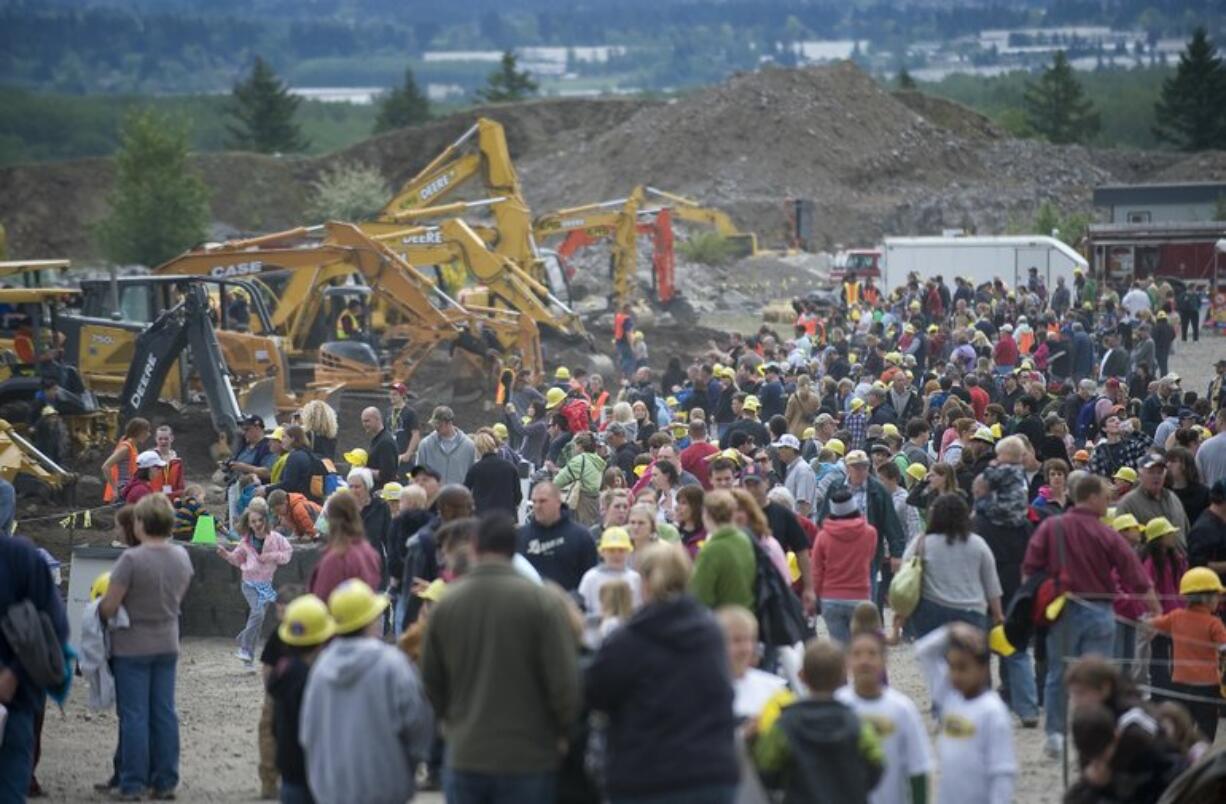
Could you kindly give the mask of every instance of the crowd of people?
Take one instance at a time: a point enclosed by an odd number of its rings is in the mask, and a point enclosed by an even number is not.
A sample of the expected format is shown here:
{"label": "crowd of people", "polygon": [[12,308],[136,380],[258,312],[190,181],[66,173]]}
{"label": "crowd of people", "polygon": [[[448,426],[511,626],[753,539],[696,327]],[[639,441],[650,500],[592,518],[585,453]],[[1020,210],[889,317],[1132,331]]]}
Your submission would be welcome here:
{"label": "crowd of people", "polygon": [[[775,791],[786,801],[927,801],[938,769],[937,800],[1011,801],[1018,771],[1012,728],[1043,728],[1047,757],[1075,756],[1079,772],[1066,801],[1151,801],[1199,762],[1216,735],[1222,700],[1222,578],[1226,576],[1226,358],[1202,393],[1168,370],[1178,331],[1200,312],[1172,287],[1141,280],[1116,290],[1082,275],[1048,290],[1034,271],[1022,286],[913,278],[890,294],[850,275],[834,308],[800,298],[792,331],[731,335],[688,363],[673,355],[660,375],[633,355],[641,339],[630,310],[618,314],[618,377],[557,365],[548,379],[518,372],[494,421],[464,430],[450,406],[434,405],[424,424],[405,385],[389,388],[390,406],[361,412],[367,442],[342,452],[334,411],[315,402],[275,431],[254,415],[244,420],[241,449],[221,467],[227,489],[222,558],[238,567],[250,617],[238,639],[238,660],[263,669],[268,692],[259,725],[262,793],[286,801],[406,801],[419,786],[443,788],[448,801],[730,802]],[[132,540],[97,607],[103,621],[124,613],[131,624],[110,650],[121,724],[111,791],[120,798],[173,793],[178,761],[173,702],[178,606],[191,574],[174,540],[190,538],[205,495],[174,470],[173,433],[135,418],[102,469],[112,501],[131,504]],[[907,643],[927,680],[938,731],[932,752],[924,713],[887,681],[887,650]],[[275,586],[276,571],[304,541],[323,545],[305,589]],[[262,651],[257,641],[273,604],[280,624]],[[0,667],[14,657],[0,640]]]}

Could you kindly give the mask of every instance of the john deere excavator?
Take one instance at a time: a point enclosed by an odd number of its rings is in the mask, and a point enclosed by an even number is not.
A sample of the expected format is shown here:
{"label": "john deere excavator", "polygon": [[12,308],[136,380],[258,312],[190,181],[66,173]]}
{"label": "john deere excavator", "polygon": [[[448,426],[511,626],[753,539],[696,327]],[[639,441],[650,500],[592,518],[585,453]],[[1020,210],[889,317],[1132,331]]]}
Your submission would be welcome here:
{"label": "john deere excavator", "polygon": [[756,234],[743,232],[738,228],[727,213],[721,210],[705,206],[694,200],[649,186],[642,187],[645,196],[657,200],[670,208],[674,217],[682,221],[710,226],[723,238],[733,246],[735,256],[742,257],[754,256],[760,253]]}
{"label": "john deere excavator", "polygon": [[[539,368],[542,361],[538,331],[532,319],[507,310],[466,308],[446,294],[384,244],[369,237],[352,224],[332,222],[318,226],[300,228],[193,250],[155,269],[155,274],[240,275],[249,280],[280,284],[271,329],[285,334],[290,355],[312,361],[328,380],[345,379],[348,388],[379,388],[389,380],[364,357],[375,354],[370,344],[356,340],[329,340],[317,345],[311,333],[332,331],[324,305],[332,291],[369,298],[372,308],[382,311],[382,344],[393,351],[388,370],[392,379],[406,381],[438,344],[456,344],[479,362],[491,357]],[[355,359],[358,348],[363,352],[363,360]]]}

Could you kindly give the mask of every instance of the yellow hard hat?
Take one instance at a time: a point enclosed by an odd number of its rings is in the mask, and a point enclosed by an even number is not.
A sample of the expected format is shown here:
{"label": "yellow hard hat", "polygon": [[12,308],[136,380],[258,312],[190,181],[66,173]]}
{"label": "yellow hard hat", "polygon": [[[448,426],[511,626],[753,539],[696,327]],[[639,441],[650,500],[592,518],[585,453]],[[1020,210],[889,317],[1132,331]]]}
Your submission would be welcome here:
{"label": "yellow hard hat", "polygon": [[902,357],[901,353],[895,352],[890,352],[885,355],[884,360],[887,363],[891,363],[897,365],[902,362]]}
{"label": "yellow hard hat", "polygon": [[505,423],[499,422],[493,425],[491,429],[496,437],[501,441],[505,441],[509,436],[509,431]]}
{"label": "yellow hard hat", "polygon": [[440,577],[430,582],[426,589],[418,596],[420,599],[437,603],[442,597],[446,589],[447,584]]}
{"label": "yellow hard hat", "polygon": [[1226,591],[1217,573],[1207,567],[1195,567],[1187,571],[1181,578],[1179,591],[1181,595],[1187,595],[1201,593],[1220,593]]}
{"label": "yellow hard hat", "polygon": [[758,411],[761,406],[759,398],[755,395],[748,395],[743,404],[743,408],[752,411]]}
{"label": "yellow hard hat", "polygon": [[381,497],[386,501],[398,501],[403,490],[403,486],[397,482],[389,482],[384,485],[381,491]]}
{"label": "yellow hard hat", "polygon": [[972,440],[982,441],[993,445],[997,440],[996,437],[991,429],[986,427],[979,427],[972,436]]}
{"label": "yellow hard hat", "polygon": [[1178,529],[1165,517],[1160,516],[1152,519],[1147,522],[1144,530],[1146,542],[1150,542],[1169,534],[1178,532]]}
{"label": "yellow hard hat", "polygon": [[675,408],[679,406],[679,400],[674,396],[669,395],[665,401],[667,407],[671,408]]}
{"label": "yellow hard hat", "polygon": [[336,634],[346,634],[354,632],[366,627],[382,614],[389,604],[388,596],[376,593],[361,579],[349,579],[336,588],[329,597],[328,604],[329,611],[336,622]]}
{"label": "yellow hard hat", "polygon": [[1110,525],[1117,531],[1122,532],[1129,529],[1140,529],[1142,527],[1134,515],[1130,514],[1125,514],[1114,517]]}
{"label": "yellow hard hat", "polygon": [[276,441],[282,441],[284,438],[284,427],[280,426],[276,426],[270,435],[271,440]]}
{"label": "yellow hard hat", "polygon": [[989,649],[1006,658],[1012,655],[1016,650],[1007,638],[1003,625],[996,625],[989,631]]}
{"label": "yellow hard hat", "polygon": [[802,440],[808,440],[814,438],[816,432],[814,427],[805,427],[802,433]]}
{"label": "yellow hard hat", "polygon": [[633,551],[633,545],[628,533],[624,528],[618,527],[611,527],[604,530],[600,538],[599,549],[602,552],[609,550],[620,550]]}
{"label": "yellow hard hat", "polygon": [[850,407],[852,411],[857,411],[865,405],[864,400],[858,397],[854,397],[850,403]]}
{"label": "yellow hard hat", "polygon": [[1122,466],[1117,470],[1113,476],[1113,479],[1126,481],[1126,482],[1135,484],[1138,479],[1138,475],[1135,469],[1129,466]]}
{"label": "yellow hard hat", "polygon": [[645,473],[647,468],[647,464],[641,464],[634,466],[633,471],[636,477],[642,477]]}
{"label": "yellow hard hat", "polygon": [[565,391],[559,388],[554,387],[547,390],[546,397],[546,410],[552,410],[560,406],[567,396]]}
{"label": "yellow hard hat", "polygon": [[927,332],[931,334],[939,332],[939,326],[936,324],[930,324],[927,329]]}
{"label": "yellow hard hat", "polygon": [[845,455],[846,451],[846,447],[843,441],[837,438],[831,438],[825,443],[824,447],[830,450],[841,457]]}
{"label": "yellow hard hat", "polygon": [[327,605],[319,598],[312,594],[306,594],[292,600],[286,608],[284,617],[277,633],[282,641],[288,645],[298,647],[319,645],[333,636],[337,631],[337,625],[330,613]]}
{"label": "yellow hard hat", "polygon": [[367,465],[369,456],[367,451],[363,448],[356,448],[344,453],[343,457],[346,463],[352,468],[361,468]]}
{"label": "yellow hard hat", "polygon": [[998,440],[1003,437],[1003,429],[1001,423],[995,423],[989,428],[994,438]]}
{"label": "yellow hard hat", "polygon": [[913,311],[917,311],[921,309],[921,305],[920,301],[916,300],[912,300],[909,305],[909,309]]}
{"label": "yellow hard hat", "polygon": [[95,578],[91,586],[89,600],[92,602],[104,597],[109,588],[110,572],[104,572]]}
{"label": "yellow hard hat", "polygon": [[891,422],[888,422],[882,425],[882,432],[883,436],[899,436],[900,434],[897,425]]}
{"label": "yellow hard hat", "polygon": [[569,368],[565,366],[560,366],[556,368],[554,375],[555,380],[571,380],[571,374]]}
{"label": "yellow hard hat", "polygon": [[922,464],[917,462],[909,464],[906,470],[907,475],[917,481],[923,480],[927,475],[928,469]]}

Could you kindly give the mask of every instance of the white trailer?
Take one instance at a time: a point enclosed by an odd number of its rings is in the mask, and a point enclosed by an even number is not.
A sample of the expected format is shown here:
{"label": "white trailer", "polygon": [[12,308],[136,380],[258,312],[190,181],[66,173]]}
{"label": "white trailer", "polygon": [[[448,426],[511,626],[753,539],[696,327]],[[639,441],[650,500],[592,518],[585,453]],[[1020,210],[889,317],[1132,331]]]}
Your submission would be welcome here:
{"label": "white trailer", "polygon": [[1057,277],[1062,277],[1071,289],[1074,268],[1089,269],[1086,259],[1063,242],[1050,236],[1030,236],[909,237],[885,238],[880,284],[887,292],[906,283],[908,275],[914,272],[923,280],[940,275],[951,285],[955,276],[969,277],[976,286],[1000,278],[1011,289],[1025,284],[1031,267],[1035,267],[1049,290],[1054,288]]}

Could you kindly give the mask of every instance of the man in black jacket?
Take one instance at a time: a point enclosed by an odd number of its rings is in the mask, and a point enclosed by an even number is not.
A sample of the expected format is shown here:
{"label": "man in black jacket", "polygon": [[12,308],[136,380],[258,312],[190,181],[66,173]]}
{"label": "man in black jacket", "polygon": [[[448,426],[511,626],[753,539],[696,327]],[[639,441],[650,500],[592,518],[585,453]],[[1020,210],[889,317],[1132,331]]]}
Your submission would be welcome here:
{"label": "man in black jacket", "polygon": [[418,588],[439,577],[438,544],[435,534],[446,523],[473,516],[473,498],[466,487],[456,484],[450,484],[441,488],[436,501],[438,515],[428,524],[417,531],[409,540],[406,546],[401,587],[404,598],[404,612],[403,625],[407,627],[415,621],[422,605],[422,599],[413,593],[415,583]]}
{"label": "man in black jacket", "polygon": [[552,482],[542,481],[531,489],[532,516],[518,531],[518,551],[526,558],[545,580],[553,581],[569,592],[575,592],[585,572],[599,562],[596,545],[587,529],[570,518],[569,510],[564,507],[560,490]]}
{"label": "man in black jacket", "polygon": [[1205,566],[1217,572],[1221,577],[1226,578],[1226,478],[1217,480],[1210,490],[1210,505],[1199,517],[1187,536],[1188,554],[1188,562],[1190,566]]}
{"label": "man in black jacket", "polygon": [[398,476],[399,454],[395,440],[392,435],[384,426],[382,413],[376,407],[368,407],[361,413],[361,422],[363,429],[371,439],[368,449],[368,459],[367,466],[372,472],[376,491],[382,488],[386,483],[396,481]]}
{"label": "man in black jacket", "polygon": [[609,463],[617,467],[625,476],[627,484],[631,485],[638,479],[634,473],[635,460],[639,452],[637,447],[628,437],[624,425],[618,422],[612,422],[607,427],[604,434],[609,451]]}
{"label": "man in black jacket", "polygon": [[1019,417],[1014,429],[1015,433],[1023,435],[1037,448],[1042,444],[1046,429],[1038,414],[1038,402],[1029,394],[1019,397],[1016,401],[1013,408],[1015,415]]}
{"label": "man in black jacket", "polygon": [[518,517],[518,509],[522,499],[522,488],[518,469],[514,464],[499,455],[497,441],[492,433],[483,429],[477,432],[473,438],[478,459],[467,472],[464,484],[473,494],[476,516],[482,516],[490,512],[500,510],[514,517]]}
{"label": "man in black jacket", "polygon": [[1115,332],[1110,332],[1105,335],[1106,350],[1100,365],[1099,379],[1104,380],[1111,377],[1120,378],[1125,378],[1129,375],[1130,357],[1129,352],[1121,347],[1119,334]]}

